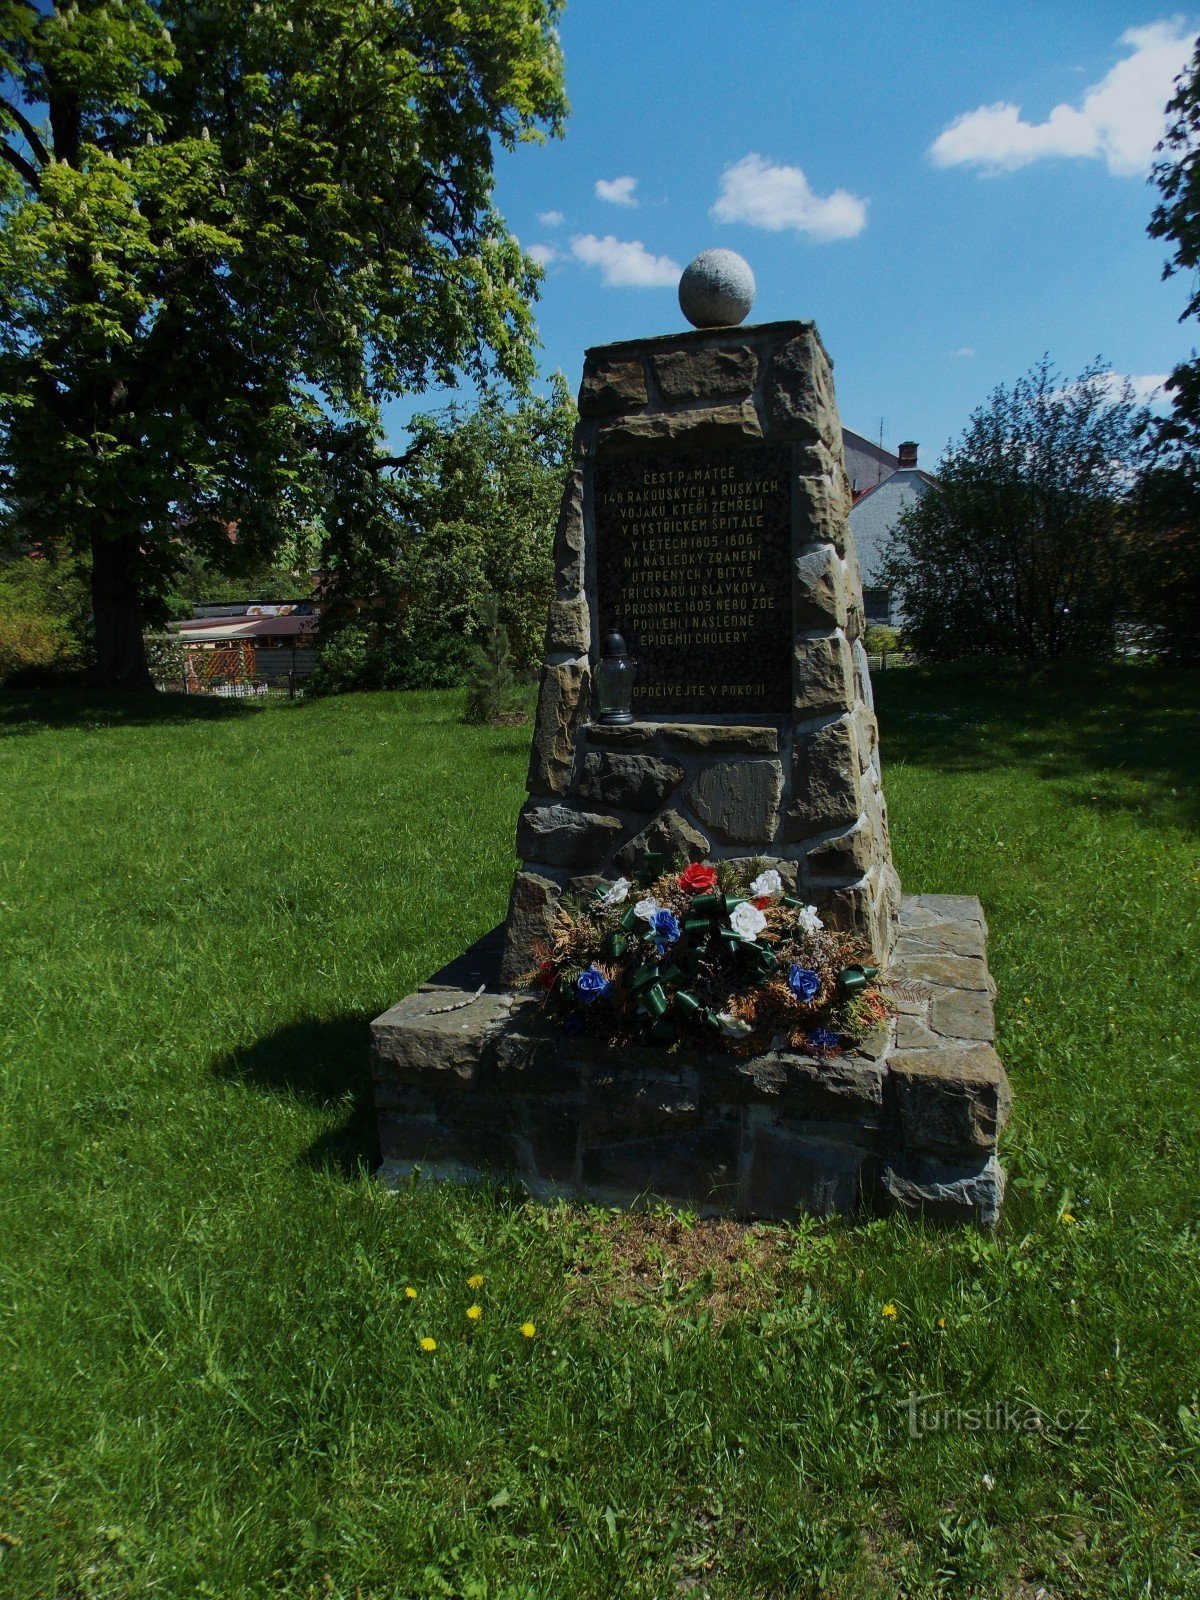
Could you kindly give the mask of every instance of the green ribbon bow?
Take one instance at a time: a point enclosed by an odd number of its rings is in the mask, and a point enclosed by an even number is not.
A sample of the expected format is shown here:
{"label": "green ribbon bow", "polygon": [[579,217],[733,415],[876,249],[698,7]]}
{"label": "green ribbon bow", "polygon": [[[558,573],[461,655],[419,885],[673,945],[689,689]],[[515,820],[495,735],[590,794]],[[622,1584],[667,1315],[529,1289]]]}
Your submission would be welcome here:
{"label": "green ribbon bow", "polygon": [[867,965],[852,965],[843,969],[839,976],[839,986],[844,996],[851,997],[864,991],[878,974],[879,968]]}

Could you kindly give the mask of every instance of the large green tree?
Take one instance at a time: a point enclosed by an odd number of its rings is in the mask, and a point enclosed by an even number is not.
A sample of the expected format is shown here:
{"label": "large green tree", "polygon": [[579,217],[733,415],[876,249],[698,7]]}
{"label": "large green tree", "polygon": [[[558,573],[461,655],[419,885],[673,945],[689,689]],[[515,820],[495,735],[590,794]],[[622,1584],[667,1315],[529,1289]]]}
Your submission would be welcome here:
{"label": "large green tree", "polygon": [[0,483],[11,524],[26,538],[66,537],[91,560],[98,681],[113,686],[148,686],[141,623],[157,610],[183,547],[215,566],[234,559],[257,564],[313,523],[342,529],[377,516],[382,477],[403,463],[381,451],[380,406],[388,397],[466,376],[524,384],[532,370],[530,305],[539,275],[492,206],[493,151],[559,128],[565,109],[555,22],[562,0],[52,0],[0,0],[0,130]]}
{"label": "large green tree", "polygon": [[1116,620],[1128,606],[1130,578],[1136,563],[1133,506],[1145,421],[1127,382],[1119,384],[1101,360],[1068,382],[1045,357],[1010,387],[1000,385],[972,415],[959,441],[948,449],[937,467],[938,484],[902,516],[887,552],[887,581],[899,591],[906,640],[927,659],[951,659],[971,655],[1008,656],[1032,663],[1069,655],[1111,651]]}
{"label": "large green tree", "polygon": [[[1155,455],[1142,483],[1143,527],[1150,543],[1138,591],[1149,638],[1169,657],[1194,662],[1200,659],[1200,631],[1195,624],[1200,601],[1200,358],[1194,353],[1175,368],[1168,381],[1172,411],[1155,429]],[[1160,193],[1149,227],[1150,236],[1167,241],[1172,249],[1163,276],[1186,273],[1191,283],[1180,320],[1200,317],[1200,39],[1191,60],[1178,81],[1167,111],[1169,122],[1152,175]]]}

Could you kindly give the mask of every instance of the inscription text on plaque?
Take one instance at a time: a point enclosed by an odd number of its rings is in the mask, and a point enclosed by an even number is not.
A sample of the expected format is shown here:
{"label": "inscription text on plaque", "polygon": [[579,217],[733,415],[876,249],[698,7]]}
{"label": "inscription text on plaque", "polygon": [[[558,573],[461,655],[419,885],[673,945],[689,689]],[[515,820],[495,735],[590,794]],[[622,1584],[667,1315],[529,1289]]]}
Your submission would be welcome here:
{"label": "inscription text on plaque", "polygon": [[724,451],[689,451],[597,462],[593,473],[600,632],[620,631],[639,662],[633,697],[634,713],[786,712],[790,709],[792,648],[790,556],[791,503],[790,452],[786,446],[750,446]]}

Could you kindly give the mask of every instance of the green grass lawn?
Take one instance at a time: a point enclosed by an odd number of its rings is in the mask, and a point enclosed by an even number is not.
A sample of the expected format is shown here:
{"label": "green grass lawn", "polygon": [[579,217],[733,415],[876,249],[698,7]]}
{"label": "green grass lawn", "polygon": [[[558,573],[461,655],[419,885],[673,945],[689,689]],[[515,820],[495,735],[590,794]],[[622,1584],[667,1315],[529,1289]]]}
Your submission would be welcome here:
{"label": "green grass lawn", "polygon": [[[429,1186],[390,1195],[373,1186],[367,1022],[503,916],[529,731],[463,728],[454,695],[377,695],[255,709],[194,700],[0,699],[0,1592],[6,1600],[140,1596],[462,1597],[469,1600],[842,1596],[1196,1596],[1200,1577],[1200,687],[1141,668],[1033,686],[912,671],[885,673],[877,684],[894,847],[907,890],[979,893],[990,918],[1000,1040],[1017,1100],[1003,1155],[1012,1181],[999,1235],[945,1234],[902,1221],[736,1230],[538,1207],[511,1195]],[[952,1412],[956,1427],[909,1431],[908,1395]]]}

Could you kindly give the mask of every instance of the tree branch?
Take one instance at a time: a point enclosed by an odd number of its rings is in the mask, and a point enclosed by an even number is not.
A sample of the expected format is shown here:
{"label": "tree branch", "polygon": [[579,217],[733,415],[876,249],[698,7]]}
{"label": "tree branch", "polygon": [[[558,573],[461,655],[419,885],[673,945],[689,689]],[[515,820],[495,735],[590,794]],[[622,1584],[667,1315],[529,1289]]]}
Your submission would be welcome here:
{"label": "tree branch", "polygon": [[51,157],[39,133],[27,116],[8,99],[0,103],[0,107],[11,117],[28,144],[39,164],[44,167],[50,163]]}
{"label": "tree branch", "polygon": [[40,192],[40,173],[28,159],[5,143],[0,142],[0,159],[8,163],[24,180],[35,193]]}

